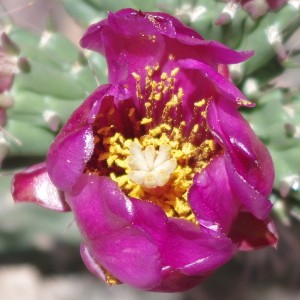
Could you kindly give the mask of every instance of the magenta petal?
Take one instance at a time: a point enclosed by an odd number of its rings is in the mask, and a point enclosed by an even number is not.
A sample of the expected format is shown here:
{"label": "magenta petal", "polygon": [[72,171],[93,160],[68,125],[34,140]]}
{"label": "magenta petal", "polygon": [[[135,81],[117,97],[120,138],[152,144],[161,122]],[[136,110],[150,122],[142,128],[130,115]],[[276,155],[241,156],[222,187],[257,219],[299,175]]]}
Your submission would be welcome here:
{"label": "magenta petal", "polygon": [[[86,164],[90,159],[94,151],[94,141],[93,124],[99,111],[104,107],[104,114],[116,103],[122,102],[129,97],[128,91],[119,85],[104,85],[95,90],[72,115],[52,144],[48,153],[47,160],[47,170],[52,181],[60,189],[66,191],[71,189],[85,169]],[[115,119],[115,125],[122,124],[123,119]],[[119,129],[121,125],[116,128]],[[105,124],[100,124],[104,126]]]}
{"label": "magenta petal", "polygon": [[13,179],[12,184],[12,194],[15,202],[31,202],[49,209],[62,212],[71,210],[68,205],[64,199],[64,194],[55,187],[51,181],[47,173],[45,163],[40,163],[29,168],[23,171],[16,174]]}
{"label": "magenta petal", "polygon": [[264,247],[269,246],[276,246],[278,239],[278,235],[274,223],[269,219],[262,221],[255,218],[249,213],[241,212],[235,221],[232,227],[229,235],[232,240],[239,246],[239,250],[247,251]]}
{"label": "magenta petal", "polygon": [[250,126],[240,114],[237,110],[232,107],[225,101],[219,100],[217,103],[211,102],[208,109],[208,124],[213,134],[216,138],[223,146],[225,150],[225,163],[230,185],[234,193],[249,211],[253,213],[258,219],[265,219],[268,215],[272,206],[267,197],[270,193],[272,189],[274,178],[274,170],[272,160],[266,148],[254,133]]}
{"label": "magenta petal", "polygon": [[235,169],[232,161],[228,155],[225,159],[226,168],[228,175],[230,179],[230,184],[234,194],[239,198],[241,202],[247,210],[251,212],[255,217],[262,220],[266,219],[270,212],[272,208],[272,204],[267,197],[261,194],[257,189],[247,182],[243,176],[238,173]]}
{"label": "magenta petal", "polygon": [[102,268],[101,267],[95,260],[94,258],[87,247],[83,242],[80,247],[80,253],[85,265],[91,273],[92,273],[97,277],[105,282],[106,282],[106,278]]}
{"label": "magenta petal", "polygon": [[240,209],[241,204],[232,193],[228,180],[228,176],[225,168],[224,157],[222,156],[216,158],[199,174],[195,175],[193,184],[189,191],[188,200],[199,223],[203,226],[213,230],[217,230],[221,229],[223,233],[228,233],[234,219]]}
{"label": "magenta petal", "polygon": [[198,275],[192,276],[194,275],[187,275],[182,273],[181,270],[175,270],[170,267],[165,267],[162,271],[163,278],[160,285],[156,286],[155,288],[151,289],[151,291],[160,292],[180,292],[185,291],[199,284],[206,278],[211,274],[211,272],[207,272],[204,274]]}
{"label": "magenta petal", "polygon": [[100,177],[96,175],[81,175],[76,184],[71,191],[66,193],[66,199],[72,209],[80,229],[87,240],[92,240],[96,239],[100,236],[105,236],[131,224],[133,212],[133,207],[130,201],[120,190],[117,184],[107,177]]}
{"label": "magenta petal", "polygon": [[[76,221],[84,237],[85,243],[89,250],[89,252],[97,263],[102,266],[120,281],[127,283],[139,288],[149,289],[157,285],[160,279],[160,273],[161,267],[158,250],[151,237],[140,229],[131,227],[134,209],[129,199],[121,192],[116,183],[108,178],[104,177],[82,175],[79,181],[69,194],[67,192],[67,200],[71,207],[74,213]],[[147,268],[143,267],[147,264]]]}
{"label": "magenta petal", "polygon": [[[85,256],[88,267],[96,271],[95,263],[102,266],[119,280],[139,288],[149,289],[158,284],[160,277],[160,272],[161,268],[157,246],[152,241],[151,237],[140,229],[131,227],[134,210],[131,202],[120,190],[115,182],[105,177],[91,176],[83,175],[77,184],[70,193],[67,193],[67,199],[74,213],[78,225],[84,237],[89,253],[94,259],[93,263]],[[147,264],[147,268],[143,267]]]}
{"label": "magenta petal", "polygon": [[76,182],[81,175],[85,167],[93,152],[94,146],[94,140],[91,126],[87,126],[75,131],[67,136],[57,144],[52,147],[48,153],[47,160],[47,170],[52,181],[58,188],[65,191],[71,188]]}
{"label": "magenta petal", "polygon": [[211,272],[225,263],[232,257],[235,251],[235,248],[230,240],[224,235],[209,231],[203,230],[198,226],[186,220],[169,218],[168,229],[165,241],[161,249],[161,253],[163,264],[174,269],[180,269],[183,274],[190,275],[198,275],[196,276],[206,275],[207,272]]}
{"label": "magenta petal", "polygon": [[156,205],[146,201],[135,199],[131,199],[135,212],[133,220],[133,225],[138,228],[144,231],[148,235],[155,241],[156,245],[161,245],[164,241],[165,237],[167,233],[167,225],[168,219],[165,213],[161,208]]}
{"label": "magenta petal", "polygon": [[[202,75],[204,77],[209,80],[214,87],[214,93],[217,93],[237,104],[237,105],[241,105],[241,99],[246,99],[242,92],[232,83],[226,78],[222,76],[219,72],[209,65],[199,61],[192,59],[186,59],[178,61],[179,66],[182,66],[183,68],[190,69],[198,70]],[[244,106],[255,106],[249,101],[245,102]]]}
{"label": "magenta petal", "polygon": [[159,252],[157,246],[139,229],[130,227],[126,227],[104,237],[91,241],[87,242],[91,252],[97,261],[101,262],[101,265],[120,281],[131,285],[134,287],[144,289],[146,290],[151,289],[158,285],[161,280],[161,264]]}

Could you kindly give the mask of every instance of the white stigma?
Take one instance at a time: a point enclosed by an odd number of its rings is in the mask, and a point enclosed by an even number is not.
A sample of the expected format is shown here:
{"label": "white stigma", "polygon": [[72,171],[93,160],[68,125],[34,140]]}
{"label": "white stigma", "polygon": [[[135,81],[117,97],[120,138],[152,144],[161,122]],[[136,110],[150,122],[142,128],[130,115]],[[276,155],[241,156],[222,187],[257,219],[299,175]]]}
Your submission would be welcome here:
{"label": "white stigma", "polygon": [[171,147],[167,145],[161,145],[157,153],[156,153],[154,145],[147,146],[143,151],[140,144],[136,142],[133,142],[129,149],[131,155],[127,159],[128,164],[131,170],[128,175],[131,180],[136,183],[150,189],[164,186],[169,180],[171,175],[177,167],[177,162],[175,158],[170,158]]}

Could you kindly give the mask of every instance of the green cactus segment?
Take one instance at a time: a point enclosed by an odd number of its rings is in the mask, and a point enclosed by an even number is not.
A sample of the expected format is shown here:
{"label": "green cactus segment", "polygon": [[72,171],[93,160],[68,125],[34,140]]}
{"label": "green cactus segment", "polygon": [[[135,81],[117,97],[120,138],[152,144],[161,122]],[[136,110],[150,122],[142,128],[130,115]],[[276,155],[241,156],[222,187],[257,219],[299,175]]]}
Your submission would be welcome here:
{"label": "green cactus segment", "polygon": [[46,31],[40,36],[20,28],[15,27],[8,32],[9,37],[20,49],[18,61],[25,66],[19,73],[15,75],[14,82],[9,94],[14,100],[14,105],[7,112],[7,121],[3,135],[7,143],[9,156],[42,156],[46,154],[48,148],[58,131],[72,113],[93,90],[97,87],[98,83],[105,83],[107,70],[105,59],[98,55],[91,55],[87,58],[65,37],[57,32]]}
{"label": "green cactus segment", "polygon": [[[299,162],[300,144],[300,93],[288,93],[278,89],[270,91],[260,98],[257,105],[254,109],[245,112],[244,114],[257,134],[267,146],[272,156],[274,163],[276,176],[274,185],[276,198],[281,200],[283,205],[290,205],[291,212],[296,214],[296,211],[300,211],[300,166]],[[278,212],[283,213],[281,208]]]}
{"label": "green cactus segment", "polygon": [[299,12],[291,6],[287,5],[278,12],[270,12],[267,14],[256,23],[256,28],[251,32],[245,36],[240,44],[237,48],[240,49],[250,48],[255,50],[256,55],[250,60],[244,63],[245,73],[250,74],[255,71],[259,71],[265,67],[268,63],[272,63],[272,59],[279,57],[279,59],[285,59],[281,55],[285,54],[280,52],[285,50],[282,44],[295,30],[294,23],[297,23],[298,28],[300,25]]}

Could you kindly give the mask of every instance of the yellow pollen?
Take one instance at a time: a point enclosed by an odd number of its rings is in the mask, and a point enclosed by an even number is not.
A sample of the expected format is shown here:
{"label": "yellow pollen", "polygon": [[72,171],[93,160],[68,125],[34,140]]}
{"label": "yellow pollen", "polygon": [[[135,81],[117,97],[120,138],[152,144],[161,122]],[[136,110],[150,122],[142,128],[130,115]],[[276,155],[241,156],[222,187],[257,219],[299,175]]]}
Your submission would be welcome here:
{"label": "yellow pollen", "polygon": [[244,99],[238,98],[237,100],[237,104],[242,106],[246,106],[252,104],[252,102],[246,99]]}
{"label": "yellow pollen", "polygon": [[180,70],[178,67],[176,68],[171,71],[171,75],[172,77],[176,76],[176,75],[179,71]]}
{"label": "yellow pollen", "polygon": [[203,99],[199,101],[194,103],[194,106],[197,107],[201,107],[206,104],[206,101],[207,100]]}
{"label": "yellow pollen", "polygon": [[105,269],[102,266],[101,268],[104,274],[106,283],[111,286],[121,284],[121,282],[117,279]]}
{"label": "yellow pollen", "polygon": [[194,124],[192,131],[194,132],[192,133],[197,133],[198,129],[199,129],[199,125],[197,124],[195,126]]}
{"label": "yellow pollen", "polygon": [[140,81],[141,77],[140,79],[140,75],[134,72],[132,72],[132,76],[138,81]]}
{"label": "yellow pollen", "polygon": [[[194,175],[199,172],[208,165],[215,155],[220,154],[220,149],[212,139],[206,139],[197,145],[193,144],[184,132],[185,123],[183,120],[179,127],[171,126],[167,123],[163,123],[156,127],[149,129],[146,134],[133,139],[126,138],[119,132],[115,132],[113,125],[96,131],[102,133],[95,136],[95,149],[100,149],[93,153],[95,154],[85,170],[88,174],[95,173],[99,175],[109,176],[113,181],[117,182],[119,186],[127,196],[151,202],[163,209],[168,217],[182,218],[197,224],[196,219],[188,202],[188,191],[193,182]],[[97,147],[98,143],[104,146]]]}
{"label": "yellow pollen", "polygon": [[154,120],[151,118],[143,118],[141,122],[141,125],[145,125],[150,123]]}

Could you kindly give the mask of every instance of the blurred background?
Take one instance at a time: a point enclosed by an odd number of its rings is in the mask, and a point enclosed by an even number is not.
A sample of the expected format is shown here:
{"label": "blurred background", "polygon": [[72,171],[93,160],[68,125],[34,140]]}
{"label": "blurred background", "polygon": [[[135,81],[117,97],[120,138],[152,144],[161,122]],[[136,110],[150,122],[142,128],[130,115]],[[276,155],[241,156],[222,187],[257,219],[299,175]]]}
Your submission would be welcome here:
{"label": "blurred background", "polygon": [[[0,91],[0,174],[0,300],[13,300],[21,298],[25,300],[130,299],[215,300],[219,299],[242,300],[258,299],[263,300],[289,300],[300,299],[300,160],[300,113],[300,81],[299,58],[300,40],[299,25],[300,1],[284,1],[275,8],[271,5],[272,1],[252,1],[254,6],[243,6],[244,0],[235,5],[234,1],[196,0],[183,1],[177,0],[156,1],[128,0],[116,1],[96,0],[0,0],[0,29],[2,34],[1,47],[4,51],[0,57],[0,79],[12,75],[12,82]],[[278,249],[265,249],[250,253],[241,253],[229,263],[220,269],[201,285],[185,293],[159,294],[140,292],[123,285],[108,287],[87,272],[79,253],[80,236],[71,214],[59,214],[28,204],[14,205],[10,192],[10,184],[13,173],[34,163],[43,161],[49,145],[70,114],[97,85],[106,81],[106,66],[103,58],[79,49],[78,42],[84,30],[89,24],[105,17],[108,10],[115,11],[123,7],[131,7],[143,10],[169,12],[197,30],[205,38],[218,40],[236,49],[255,49],[257,55],[250,62],[234,66],[231,71],[233,79],[248,97],[257,103],[257,108],[243,113],[254,129],[270,150],[276,167],[276,180],[271,198],[274,203],[273,217],[277,226],[280,238]]]}

